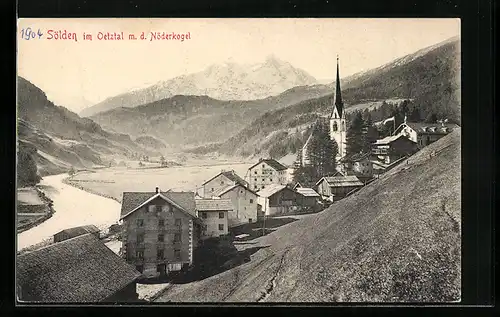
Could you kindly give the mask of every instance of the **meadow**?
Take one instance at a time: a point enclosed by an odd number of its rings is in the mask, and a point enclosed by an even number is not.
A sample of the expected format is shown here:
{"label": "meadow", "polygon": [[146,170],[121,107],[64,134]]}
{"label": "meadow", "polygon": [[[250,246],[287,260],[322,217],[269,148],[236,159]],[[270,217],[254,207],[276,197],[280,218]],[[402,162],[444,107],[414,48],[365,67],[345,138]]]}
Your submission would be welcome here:
{"label": "meadow", "polygon": [[159,187],[161,191],[173,190],[174,191],[197,191],[201,193],[201,187],[204,182],[215,176],[223,170],[234,170],[240,177],[244,178],[248,169],[252,164],[246,163],[224,163],[224,164],[192,166],[186,166],[162,168],[137,168],[115,167],[97,170],[98,171],[85,171],[75,174],[72,178],[68,180],[68,183],[84,190],[120,201],[122,197],[122,192],[139,191],[155,191],[155,187]]}

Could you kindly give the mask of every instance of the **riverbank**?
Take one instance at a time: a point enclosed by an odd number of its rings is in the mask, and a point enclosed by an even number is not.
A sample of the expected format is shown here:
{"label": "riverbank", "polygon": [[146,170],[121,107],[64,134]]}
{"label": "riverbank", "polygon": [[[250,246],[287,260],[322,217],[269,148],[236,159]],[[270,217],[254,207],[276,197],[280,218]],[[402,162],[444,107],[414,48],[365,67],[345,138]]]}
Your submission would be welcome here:
{"label": "riverbank", "polygon": [[[74,175],[66,177],[67,178],[62,179],[62,183],[63,183],[91,194],[97,195],[101,197],[111,199],[119,203],[121,203],[121,199],[119,199],[116,197],[110,196],[96,190],[89,188],[89,186],[86,187],[79,184],[74,181],[73,177],[77,176],[78,174],[83,172],[78,172],[74,174]],[[92,171],[84,171],[87,172],[87,173]],[[103,183],[107,183],[105,182],[103,181]]]}
{"label": "riverbank", "polygon": [[[17,233],[20,233],[30,229],[42,223],[52,217],[55,212],[53,206],[53,202],[40,188],[38,184],[29,188],[35,191],[37,196],[43,204],[20,204],[20,201],[18,199],[18,205],[16,209],[17,217]],[[37,216],[41,213],[45,214],[42,216]]]}

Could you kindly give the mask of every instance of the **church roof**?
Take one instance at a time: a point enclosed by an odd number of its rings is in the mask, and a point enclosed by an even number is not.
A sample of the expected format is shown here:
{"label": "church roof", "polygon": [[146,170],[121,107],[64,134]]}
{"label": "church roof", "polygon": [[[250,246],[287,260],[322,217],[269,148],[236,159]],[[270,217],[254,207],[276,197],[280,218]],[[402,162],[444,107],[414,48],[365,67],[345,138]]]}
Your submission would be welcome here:
{"label": "church roof", "polygon": [[331,117],[333,117],[333,114],[335,110],[336,109],[339,116],[341,118],[343,117],[343,113],[344,107],[341,94],[340,80],[339,71],[339,67],[338,56],[337,58],[337,66],[336,79],[336,83],[335,98],[334,107],[332,110]]}

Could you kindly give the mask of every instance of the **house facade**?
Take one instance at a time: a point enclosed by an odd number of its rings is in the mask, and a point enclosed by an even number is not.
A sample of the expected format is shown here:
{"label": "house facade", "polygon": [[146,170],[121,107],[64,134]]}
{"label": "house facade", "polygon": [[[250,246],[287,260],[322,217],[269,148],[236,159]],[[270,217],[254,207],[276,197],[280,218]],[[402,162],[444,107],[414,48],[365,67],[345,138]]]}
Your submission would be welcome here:
{"label": "house facade", "polygon": [[300,200],[300,194],[299,194],[290,188],[284,185],[273,184],[268,186],[256,193],[260,196],[258,200],[262,208],[263,213],[267,216],[271,216],[275,215],[284,214],[296,211],[298,208]]}
{"label": "house facade", "polygon": [[351,155],[345,157],[340,161],[343,166],[343,171],[348,175],[354,175],[362,181],[366,181],[372,179],[374,175],[374,170],[373,163],[371,160],[371,153],[361,153],[357,154]]}
{"label": "house facade", "polygon": [[232,202],[226,199],[196,199],[196,205],[198,216],[203,222],[204,224],[202,239],[217,237],[223,236],[228,234],[228,214],[232,211],[233,207]]}
{"label": "house facade", "polygon": [[331,201],[338,200],[343,198],[352,191],[361,187],[364,185],[356,176],[352,175],[346,176],[338,176],[324,177],[319,180],[316,184],[318,190],[317,191],[323,198]]}
{"label": "house facade", "polygon": [[390,136],[376,141],[372,146],[372,158],[380,161],[386,164],[390,164],[395,161],[403,157],[411,155],[415,153],[418,149],[417,145],[418,144],[401,134],[399,134],[394,136]]}
{"label": "house facade", "polygon": [[228,187],[232,185],[239,184],[243,186],[248,186],[249,184],[244,179],[239,176],[232,170],[230,171],[223,171],[202,184],[203,192],[202,196],[205,198],[210,198],[223,189]]}
{"label": "house facade", "polygon": [[257,191],[262,189],[269,185],[274,184],[279,185],[283,185],[287,184],[289,176],[287,172],[288,168],[274,159],[260,159],[258,163],[255,164],[249,168],[248,178],[249,188],[252,190]]}
{"label": "house facade", "polygon": [[257,200],[258,196],[256,192],[240,184],[236,184],[227,187],[221,190],[215,195],[217,198],[230,200],[233,208],[228,214],[228,226],[231,227],[247,223],[252,223],[257,222],[258,218],[257,209]]}
{"label": "house facade", "polygon": [[420,148],[424,147],[438,140],[444,136],[448,134],[459,127],[455,124],[441,122],[435,123],[427,123],[407,122],[403,122],[394,132],[393,136],[401,135],[405,136],[417,144],[419,149]]}
{"label": "house facade", "polygon": [[172,271],[178,271],[193,264],[193,252],[202,236],[203,223],[196,216],[196,206],[193,192],[160,192],[157,187],[155,192],[123,192],[121,216],[119,221],[123,221],[122,256],[147,278],[165,275]]}

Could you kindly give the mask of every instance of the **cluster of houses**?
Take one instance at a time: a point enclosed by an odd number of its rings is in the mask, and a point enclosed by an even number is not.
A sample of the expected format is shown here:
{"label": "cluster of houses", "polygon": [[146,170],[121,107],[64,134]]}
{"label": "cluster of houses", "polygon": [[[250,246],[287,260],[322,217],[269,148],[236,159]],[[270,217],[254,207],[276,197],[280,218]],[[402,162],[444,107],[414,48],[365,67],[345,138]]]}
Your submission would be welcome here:
{"label": "cluster of houses", "polygon": [[[336,201],[349,195],[373,180],[375,176],[390,168],[419,149],[433,142],[452,131],[456,126],[442,122],[437,124],[428,124],[405,122],[394,131],[393,135],[374,142],[371,153],[346,154],[346,126],[337,64],[337,86],[335,103],[330,120],[330,136],[339,144],[338,171],[335,175],[325,175],[318,180],[313,189],[292,182],[293,170],[273,159],[261,159],[249,168],[244,179],[232,171],[222,171],[203,183],[201,191],[189,192],[162,191],[157,187],[152,192],[123,192],[120,219],[122,226],[121,239],[122,245],[118,254],[107,248],[99,238],[99,230],[93,226],[86,226],[64,230],[54,236],[54,244],[17,257],[18,295],[21,300],[49,302],[85,302],[129,300],[137,299],[136,284],[139,278],[155,278],[165,276],[172,272],[189,270],[196,261],[194,250],[202,246],[207,239],[227,236],[231,228],[260,221],[266,217],[285,215],[299,212],[320,210],[326,201]],[[302,164],[307,164],[307,141],[302,152]]]}

